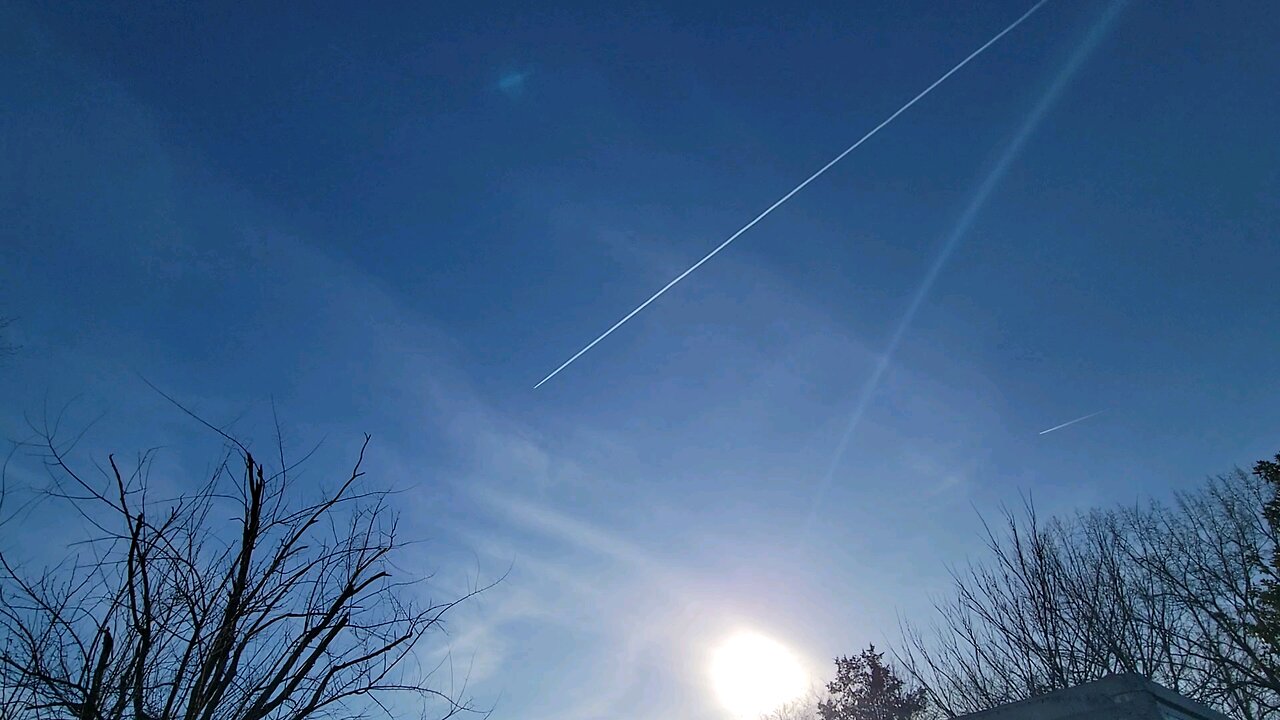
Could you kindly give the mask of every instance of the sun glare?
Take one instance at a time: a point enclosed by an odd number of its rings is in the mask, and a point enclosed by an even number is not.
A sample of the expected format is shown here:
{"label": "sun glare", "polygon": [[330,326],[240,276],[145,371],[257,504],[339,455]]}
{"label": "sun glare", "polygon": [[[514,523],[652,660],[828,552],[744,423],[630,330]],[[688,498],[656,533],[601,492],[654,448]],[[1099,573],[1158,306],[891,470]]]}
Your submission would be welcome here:
{"label": "sun glare", "polygon": [[711,658],[710,673],[714,691],[721,704],[736,718],[753,720],[800,696],[807,687],[808,679],[800,661],[785,646],[765,636],[752,632],[739,632],[724,640],[714,651]]}

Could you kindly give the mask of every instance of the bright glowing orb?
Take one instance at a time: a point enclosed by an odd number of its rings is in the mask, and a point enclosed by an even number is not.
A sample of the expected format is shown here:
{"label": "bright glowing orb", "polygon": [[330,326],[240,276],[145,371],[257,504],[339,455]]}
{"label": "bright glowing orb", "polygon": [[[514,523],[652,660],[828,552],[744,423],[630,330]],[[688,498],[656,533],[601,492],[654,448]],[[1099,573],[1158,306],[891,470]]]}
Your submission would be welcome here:
{"label": "bright glowing orb", "polygon": [[808,679],[800,662],[786,647],[771,639],[753,632],[739,632],[723,641],[712,654],[710,673],[715,694],[723,706],[737,718],[755,719],[800,696],[808,687]]}

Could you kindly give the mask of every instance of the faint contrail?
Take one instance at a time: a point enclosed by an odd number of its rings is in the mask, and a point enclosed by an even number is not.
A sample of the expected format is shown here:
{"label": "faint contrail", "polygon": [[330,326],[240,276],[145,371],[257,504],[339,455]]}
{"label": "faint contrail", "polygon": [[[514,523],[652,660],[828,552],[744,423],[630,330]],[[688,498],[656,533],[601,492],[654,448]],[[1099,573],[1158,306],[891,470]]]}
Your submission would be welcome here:
{"label": "faint contrail", "polygon": [[953,67],[875,127],[825,165],[810,176],[725,240],[705,256],[676,277],[536,384],[535,390],[559,373],[674,286],[717,254],[744,233],[873,136],[955,73],[1040,9],[1049,0],[1040,0],[1021,16]]}
{"label": "faint contrail", "polygon": [[950,257],[966,235],[1005,174],[1067,84],[1113,24],[1126,3],[1119,2],[1109,6],[1070,57],[997,157],[990,171],[979,185],[930,265],[867,379],[863,384],[825,473],[815,489],[805,527],[806,531],[811,528],[855,431],[868,408],[903,339]]}
{"label": "faint contrail", "polygon": [[1094,417],[1106,411],[1104,409],[1096,412],[1077,418],[1048,429],[1040,432],[1039,435],[1043,435],[1066,427],[1086,420]]}

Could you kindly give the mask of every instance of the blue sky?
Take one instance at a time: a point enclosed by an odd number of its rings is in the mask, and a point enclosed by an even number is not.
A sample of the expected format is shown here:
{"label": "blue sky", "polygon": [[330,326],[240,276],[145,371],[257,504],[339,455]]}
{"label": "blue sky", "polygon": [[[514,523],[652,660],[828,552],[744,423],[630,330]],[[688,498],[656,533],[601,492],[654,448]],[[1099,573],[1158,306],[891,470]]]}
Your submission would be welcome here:
{"label": "blue sky", "polygon": [[[783,11],[775,4],[413,4],[214,8],[141,4],[6,5],[1,13],[0,314],[15,315],[22,352],[0,369],[0,431],[21,438],[25,416],[75,398],[74,418],[100,421],[83,447],[87,458],[159,445],[173,473],[204,467],[216,445],[141,384],[140,373],[213,419],[268,443],[271,397],[281,410],[291,448],[326,442],[309,470],[317,478],[349,458],[362,431],[373,433],[372,474],[409,489],[403,509],[443,590],[514,567],[506,583],[456,616],[449,641],[501,718],[722,718],[705,678],[707,648],[736,627],[753,627],[787,643],[822,675],[831,655],[894,640],[898,616],[927,621],[928,597],[945,589],[945,568],[978,552],[978,517],[1029,492],[1050,511],[1159,495],[1280,450],[1280,291],[1280,177],[1279,15],[1264,2],[1135,2],[1115,12],[1107,2],[1053,2],[542,389],[532,384],[1027,9],[1030,3],[814,3]],[[932,266],[947,253],[838,456],[851,416]],[[1042,437],[1038,431],[1103,408],[1106,414]]]}

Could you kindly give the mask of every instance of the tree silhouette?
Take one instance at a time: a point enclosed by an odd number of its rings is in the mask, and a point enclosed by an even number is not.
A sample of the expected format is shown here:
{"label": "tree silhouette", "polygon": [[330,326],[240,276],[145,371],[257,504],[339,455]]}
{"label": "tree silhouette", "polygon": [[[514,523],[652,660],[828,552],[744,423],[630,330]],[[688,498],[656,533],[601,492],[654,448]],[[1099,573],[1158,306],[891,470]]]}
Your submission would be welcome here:
{"label": "tree silhouette", "polygon": [[230,449],[208,478],[175,497],[160,500],[147,493],[153,455],[145,453],[132,470],[123,471],[112,456],[98,481],[72,467],[61,444],[49,433],[39,445],[53,476],[49,497],[66,504],[67,515],[94,529],[88,541],[73,544],[64,562],[33,571],[9,552],[0,556],[0,717],[47,720],[304,720],[321,717],[446,717],[473,707],[452,678],[436,679],[432,671],[448,661],[444,647],[427,648],[421,641],[439,628],[445,613],[478,589],[441,601],[426,600],[422,580],[407,576],[392,563],[404,546],[387,493],[364,487],[362,467],[368,435],[352,468],[324,490],[296,486],[281,452],[280,467],[269,473],[241,443],[226,435]]}
{"label": "tree silhouette", "polygon": [[1174,494],[1172,500],[1090,510],[1045,520],[1028,499],[1020,512],[1006,509],[1001,525],[986,524],[987,558],[953,570],[954,593],[935,602],[935,622],[927,634],[905,623],[903,649],[898,658],[908,676],[926,690],[931,708],[949,717],[976,712],[1119,673],[1136,673],[1241,720],[1280,719],[1280,668],[1276,546],[1280,505],[1276,498],[1280,464],[1264,460],[1252,474],[1238,470],[1210,479],[1199,488]]}
{"label": "tree silhouette", "polygon": [[826,686],[830,697],[818,704],[819,714],[822,720],[908,720],[920,716],[927,706],[923,689],[908,689],[902,679],[898,677],[892,666],[884,662],[884,653],[875,651],[875,645],[870,645],[857,656],[842,656],[835,659],[837,677]]}
{"label": "tree silhouette", "polygon": [[1264,576],[1261,583],[1263,588],[1258,601],[1259,609],[1252,629],[1269,648],[1272,662],[1280,657],[1280,546],[1274,542],[1274,538],[1280,537],[1280,454],[1276,454],[1274,461],[1266,460],[1257,461],[1253,469],[1253,474],[1268,485],[1271,495],[1262,507],[1262,515],[1273,539],[1270,556],[1262,565]]}

